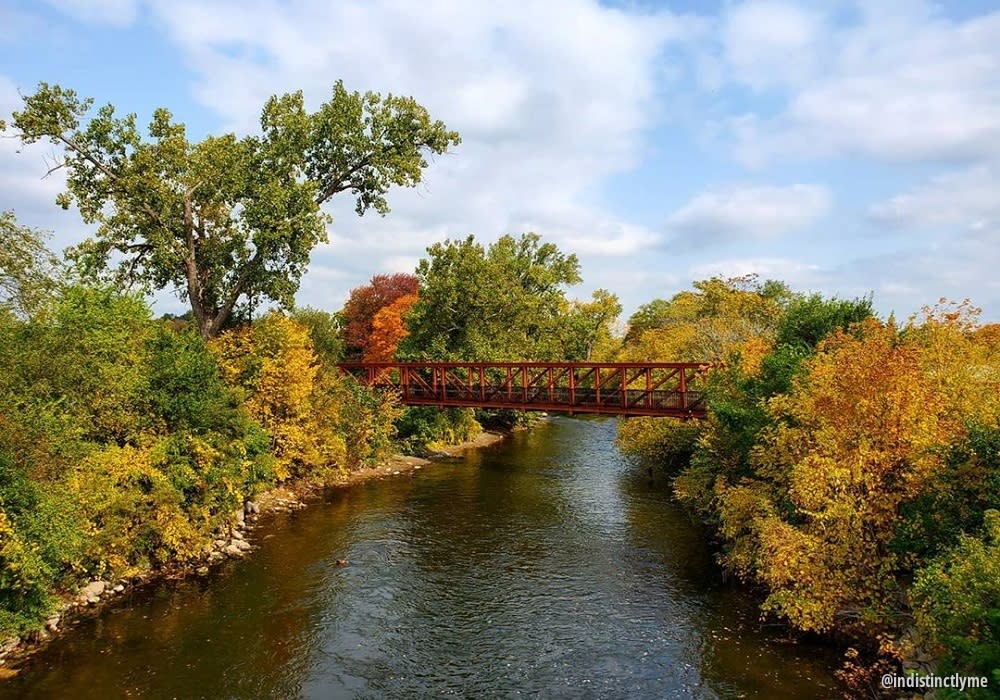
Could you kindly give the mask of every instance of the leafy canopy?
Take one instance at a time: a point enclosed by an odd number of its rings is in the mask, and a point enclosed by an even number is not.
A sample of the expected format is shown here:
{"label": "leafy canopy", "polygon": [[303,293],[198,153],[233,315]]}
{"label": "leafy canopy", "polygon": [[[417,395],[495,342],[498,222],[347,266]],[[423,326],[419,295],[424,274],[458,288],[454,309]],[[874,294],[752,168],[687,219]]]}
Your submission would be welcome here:
{"label": "leafy canopy", "polygon": [[621,357],[625,361],[697,361],[718,362],[752,337],[770,344],[774,340],[777,325],[792,294],[784,284],[773,280],[760,281],[755,274],[727,279],[715,278],[693,282],[694,289],[677,293],[668,301],[657,299],[641,307],[629,320],[629,327]]}
{"label": "leafy canopy", "polygon": [[517,238],[505,234],[486,249],[471,236],[461,241],[446,241],[428,247],[428,257],[420,261],[416,273],[420,281],[420,297],[407,320],[411,334],[404,342],[403,351],[412,356],[423,356],[435,359],[490,360],[549,359],[561,357],[561,321],[568,304],[563,287],[580,282],[579,263],[575,255],[566,255],[551,243],[542,243],[538,234],[526,233]]}
{"label": "leafy canopy", "polygon": [[18,225],[12,211],[0,212],[0,308],[7,308],[20,315],[27,315],[37,310],[52,294],[55,288],[55,275],[58,269],[58,262],[45,246],[43,233],[35,229]]}
{"label": "leafy canopy", "polygon": [[359,216],[372,209],[384,215],[390,209],[385,195],[392,185],[413,186],[421,181],[426,152],[442,153],[461,139],[411,98],[347,91],[338,80],[329,99],[314,112],[306,111],[302,91],[269,98],[260,116],[261,134],[242,137],[230,133],[193,142],[167,109],[156,109],[145,139],[137,126],[136,115],[118,116],[110,103],[91,114],[92,101],[59,86],[40,83],[35,93],[24,97],[24,109],[13,114],[12,126],[24,144],[46,139],[63,149],[63,160],[53,168],[67,170],[67,189],[56,201],[66,209],[75,201],[85,222],[99,224],[96,236],[73,249],[71,255],[85,270],[99,275],[114,266],[113,275],[119,283],[138,283],[157,289],[172,288],[189,301],[202,336],[211,337],[223,329],[241,298],[251,307],[266,298],[290,308],[313,247],[327,239],[322,205],[340,192],[351,191]]}

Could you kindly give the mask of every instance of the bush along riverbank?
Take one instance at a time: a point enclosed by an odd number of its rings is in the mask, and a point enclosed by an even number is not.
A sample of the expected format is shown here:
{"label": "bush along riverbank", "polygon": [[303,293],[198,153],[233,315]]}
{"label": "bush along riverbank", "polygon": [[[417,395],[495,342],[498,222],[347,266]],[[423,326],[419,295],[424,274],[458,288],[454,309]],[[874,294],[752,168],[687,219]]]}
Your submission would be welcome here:
{"label": "bush along riverbank", "polygon": [[[92,286],[68,286],[48,305],[27,318],[0,309],[0,641],[0,659],[9,662],[65,625],[64,618],[124,592],[130,586],[154,577],[202,571],[211,564],[249,552],[248,529],[261,510],[299,508],[309,490],[407,471],[425,463],[417,457],[396,457],[396,424],[406,413],[393,396],[372,393],[340,374],[333,357],[316,351],[330,322],[321,311],[291,317],[274,313],[205,341],[186,322],[154,320],[142,298]],[[475,438],[480,426],[469,415],[457,414],[404,441],[409,450],[443,449],[446,443]]]}
{"label": "bush along riverbank", "polygon": [[394,478],[415,473],[440,461],[458,458],[467,450],[487,447],[505,439],[509,433],[498,430],[483,430],[472,439],[456,444],[444,444],[438,441],[435,450],[423,450],[430,455],[425,457],[403,454],[392,454],[383,461],[338,474],[327,482],[303,479],[292,479],[258,494],[255,500],[246,502],[243,509],[234,512],[229,524],[212,532],[213,541],[205,544],[203,556],[194,560],[168,562],[159,568],[151,568],[114,582],[98,579],[86,583],[75,593],[53,591],[54,602],[43,624],[17,636],[12,635],[0,641],[0,680],[17,674],[17,666],[84,616],[100,614],[103,606],[141,586],[155,585],[159,581],[190,576],[206,576],[225,561],[250,556],[255,547],[253,534],[260,518],[269,514],[296,512],[319,500],[323,492],[332,488],[350,488],[371,480]]}
{"label": "bush along riverbank", "polygon": [[[653,460],[671,471],[675,496],[715,530],[721,544],[720,563],[729,572],[763,590],[762,614],[801,632],[818,634],[846,642],[847,654],[841,674],[849,697],[892,697],[895,691],[880,688],[881,674],[910,672],[987,677],[989,688],[969,691],[962,697],[1000,698],[1000,326],[979,324],[971,304],[940,303],[904,324],[875,318],[867,300],[847,301],[793,295],[771,283],[713,280],[644,311],[665,321],[633,335],[622,354],[656,360],[659,349],[678,359],[695,352],[717,363],[704,382],[709,417],[700,423],[637,418],[622,423],[618,440],[624,451]],[[720,341],[703,348],[707,337]]]}

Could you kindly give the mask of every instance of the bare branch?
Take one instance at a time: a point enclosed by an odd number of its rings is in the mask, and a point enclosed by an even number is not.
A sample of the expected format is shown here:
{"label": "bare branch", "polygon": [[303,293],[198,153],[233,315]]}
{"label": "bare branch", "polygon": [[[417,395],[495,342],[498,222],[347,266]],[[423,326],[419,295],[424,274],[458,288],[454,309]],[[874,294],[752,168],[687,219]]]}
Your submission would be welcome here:
{"label": "bare branch", "polygon": [[48,169],[46,172],[40,179],[45,179],[55,172],[67,166],[68,162],[64,158],[64,160]]}

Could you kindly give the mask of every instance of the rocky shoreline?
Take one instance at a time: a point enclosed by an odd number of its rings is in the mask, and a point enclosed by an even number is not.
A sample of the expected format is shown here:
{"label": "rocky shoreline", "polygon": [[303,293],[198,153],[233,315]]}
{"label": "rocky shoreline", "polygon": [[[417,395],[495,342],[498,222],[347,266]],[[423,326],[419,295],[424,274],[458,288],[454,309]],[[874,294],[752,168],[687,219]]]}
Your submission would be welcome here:
{"label": "rocky shoreline", "polygon": [[391,478],[416,471],[442,460],[459,457],[468,450],[489,446],[505,439],[506,433],[483,431],[473,440],[445,448],[426,457],[395,455],[380,464],[351,472],[332,482],[323,484],[311,484],[304,481],[287,483],[265,492],[236,512],[230,525],[213,533],[214,540],[205,547],[204,556],[200,559],[110,582],[105,580],[90,581],[74,595],[66,595],[57,611],[48,618],[43,628],[28,635],[0,640],[0,680],[17,675],[16,664],[25,660],[83,616],[97,614],[105,604],[132,589],[162,580],[209,574],[212,568],[230,559],[239,559],[251,553],[254,548],[248,536],[262,514],[290,512],[306,508],[309,502],[318,501],[321,494],[330,488],[347,488],[375,479]]}

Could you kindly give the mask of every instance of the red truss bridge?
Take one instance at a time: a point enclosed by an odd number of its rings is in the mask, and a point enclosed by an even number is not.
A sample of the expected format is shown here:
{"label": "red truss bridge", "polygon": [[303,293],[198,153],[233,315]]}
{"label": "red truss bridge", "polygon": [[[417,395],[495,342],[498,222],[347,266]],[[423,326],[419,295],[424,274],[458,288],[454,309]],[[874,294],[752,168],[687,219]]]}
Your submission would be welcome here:
{"label": "red truss bridge", "polygon": [[709,364],[700,363],[604,363],[582,362],[418,362],[374,363],[355,362],[339,364],[340,368],[366,386],[397,391],[403,404],[447,407],[504,408],[523,410],[644,416],[666,416],[682,418],[705,418],[705,400],[699,388]]}

